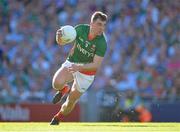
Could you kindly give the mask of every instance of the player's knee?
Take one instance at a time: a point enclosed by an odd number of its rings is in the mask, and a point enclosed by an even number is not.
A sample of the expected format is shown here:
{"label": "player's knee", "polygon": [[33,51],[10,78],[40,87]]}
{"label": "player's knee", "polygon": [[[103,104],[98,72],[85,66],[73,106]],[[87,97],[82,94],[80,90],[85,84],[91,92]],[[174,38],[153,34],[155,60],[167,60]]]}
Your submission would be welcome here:
{"label": "player's knee", "polygon": [[52,83],[52,87],[56,90],[61,90],[63,88],[64,84],[56,79],[53,79]]}

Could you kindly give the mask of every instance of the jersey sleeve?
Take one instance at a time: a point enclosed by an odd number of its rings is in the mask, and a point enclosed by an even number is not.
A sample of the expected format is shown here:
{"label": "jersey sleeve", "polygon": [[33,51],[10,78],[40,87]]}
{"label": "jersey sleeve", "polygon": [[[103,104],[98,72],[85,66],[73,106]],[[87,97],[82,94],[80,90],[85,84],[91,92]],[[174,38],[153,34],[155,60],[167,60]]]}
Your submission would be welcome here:
{"label": "jersey sleeve", "polygon": [[[83,27],[80,23],[80,25],[76,25],[75,28],[77,35],[78,36],[79,36],[82,30],[82,26]],[[77,37],[76,36],[76,38],[77,38]]]}
{"label": "jersey sleeve", "polygon": [[96,47],[96,51],[95,54],[99,56],[104,57],[107,49],[107,44],[105,39],[103,39],[99,41],[98,44],[99,46]]}

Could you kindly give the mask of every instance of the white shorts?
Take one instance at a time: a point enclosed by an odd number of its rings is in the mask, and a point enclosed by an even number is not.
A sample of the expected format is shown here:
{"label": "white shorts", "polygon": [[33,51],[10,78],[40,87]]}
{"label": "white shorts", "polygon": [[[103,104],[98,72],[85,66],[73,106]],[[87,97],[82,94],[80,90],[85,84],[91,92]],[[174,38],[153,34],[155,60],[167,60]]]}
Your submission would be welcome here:
{"label": "white shorts", "polygon": [[[92,83],[93,83],[94,79],[95,76],[93,75],[88,75],[81,73],[78,71],[73,73],[74,81],[76,82],[77,86],[77,90],[82,93],[83,93],[89,88]],[[67,59],[62,65],[62,67],[70,67],[73,63],[68,61]]]}

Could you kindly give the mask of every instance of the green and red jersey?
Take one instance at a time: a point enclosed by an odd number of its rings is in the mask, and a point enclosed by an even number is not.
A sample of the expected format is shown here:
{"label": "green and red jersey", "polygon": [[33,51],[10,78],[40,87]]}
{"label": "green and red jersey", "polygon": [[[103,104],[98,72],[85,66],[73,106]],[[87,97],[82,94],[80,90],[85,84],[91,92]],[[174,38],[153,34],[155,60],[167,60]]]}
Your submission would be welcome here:
{"label": "green and red jersey", "polygon": [[75,27],[77,34],[76,40],[75,40],[73,48],[71,50],[70,54],[68,56],[67,60],[69,60],[71,62],[80,63],[84,64],[93,62],[93,59],[95,55],[97,55],[103,57],[104,57],[105,53],[107,49],[107,45],[104,34],[100,35],[101,36],[96,36],[94,39],[90,40],[88,38],[89,33],[90,29],[90,26],[86,24],[80,24]]}

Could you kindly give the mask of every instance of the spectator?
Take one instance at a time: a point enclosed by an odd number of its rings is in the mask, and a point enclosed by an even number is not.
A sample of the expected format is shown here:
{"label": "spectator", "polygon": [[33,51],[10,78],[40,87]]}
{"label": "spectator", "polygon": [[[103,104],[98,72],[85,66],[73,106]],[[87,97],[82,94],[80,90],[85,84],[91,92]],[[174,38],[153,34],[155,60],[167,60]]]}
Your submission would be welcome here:
{"label": "spectator", "polygon": [[[60,26],[68,24],[75,25],[78,23],[85,23],[89,21],[88,14],[90,14],[95,10],[102,10],[110,16],[107,26],[107,40],[109,47],[104,64],[92,88],[96,90],[100,90],[109,85],[107,80],[113,80],[113,87],[120,89],[124,88],[126,83],[131,87],[140,98],[150,101],[159,99],[168,101],[179,99],[178,85],[179,72],[175,72],[179,69],[179,35],[180,33],[178,29],[179,23],[179,0],[170,1],[166,0],[160,2],[155,0],[131,1],[132,0],[123,1],[115,0],[111,1],[107,0],[100,1],[96,0],[83,2],[81,0],[61,1],[56,0],[54,1],[45,0],[37,1],[18,1],[0,0],[0,77],[0,88],[1,92],[0,97],[6,100],[11,96],[18,102],[30,101],[29,96],[36,92],[39,100],[51,101],[50,95],[52,94],[51,87],[51,79],[53,74],[59,66],[55,62],[64,60],[68,50],[71,48],[71,45],[59,48],[55,41],[55,32]],[[118,77],[123,75],[123,79]],[[42,73],[42,68],[45,71]],[[10,100],[10,102],[15,100]]]}

